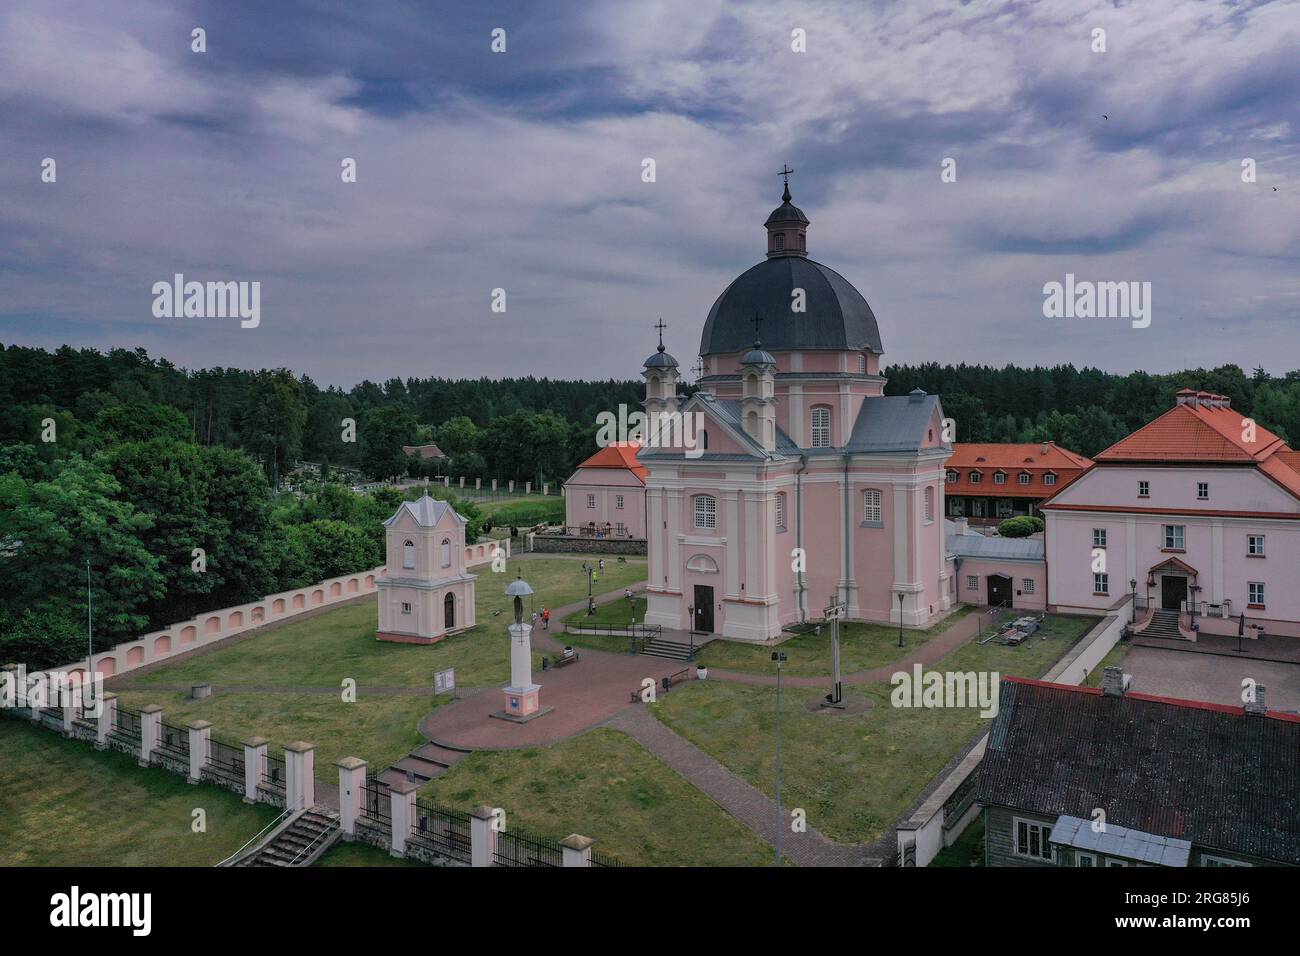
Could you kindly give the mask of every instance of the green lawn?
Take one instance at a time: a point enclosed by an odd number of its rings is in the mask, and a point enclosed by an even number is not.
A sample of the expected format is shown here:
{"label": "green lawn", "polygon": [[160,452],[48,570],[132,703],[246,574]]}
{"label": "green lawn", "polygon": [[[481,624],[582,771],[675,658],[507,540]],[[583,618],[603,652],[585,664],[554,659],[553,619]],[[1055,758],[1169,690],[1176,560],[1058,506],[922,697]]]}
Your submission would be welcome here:
{"label": "green lawn", "polygon": [[[930,629],[904,629],[905,649],[898,648],[898,626],[852,622],[841,624],[841,673],[845,675],[884,666],[910,653],[936,635],[956,626],[974,629],[970,617],[975,609],[971,606],[962,606]],[[779,646],[788,656],[785,673],[798,676],[828,676],[831,668],[830,627],[823,624],[820,634],[801,634],[787,640]],[[701,663],[721,669],[772,675],[771,647],[715,639],[700,654]]]}
{"label": "green lawn", "polygon": [[[634,620],[639,624],[644,624],[646,609],[646,600],[644,595],[636,595],[633,600],[631,607],[626,599],[621,599],[597,606],[595,615],[588,615],[585,609],[580,609],[567,617],[563,623],[580,624],[592,626],[626,626]],[[603,574],[599,583],[602,590],[607,591],[611,589],[604,586],[605,579]]]}
{"label": "green lawn", "polygon": [[[890,682],[846,687],[846,693],[867,696],[875,705],[863,714],[840,716],[811,713],[804,704],[820,691],[786,685],[782,702],[782,734],[783,800],[787,806],[805,808],[810,823],[838,841],[867,842],[880,836],[901,814],[930,779],[988,724],[976,708],[893,708]],[[774,791],[775,688],[710,681],[691,681],[650,705],[653,714],[771,797]],[[1051,637],[1018,647],[966,644],[946,656],[933,671],[995,671],[1004,676],[1041,676],[1096,620],[1091,618],[1056,617],[1044,629]]]}
{"label": "green lawn", "polygon": [[[188,785],[183,777],[157,768],[140,769],[132,756],[95,750],[89,742],[66,740],[51,731],[31,727],[14,719],[0,720],[0,866],[211,866],[235,852],[281,812],[267,805],[245,805],[238,795],[210,785]],[[192,832],[193,810],[200,808],[206,813],[206,832]]]}
{"label": "green lawn", "polygon": [[1089,673],[1081,686],[1094,687],[1100,687],[1105,667],[1111,666],[1122,667],[1122,663],[1132,645],[1128,643],[1117,643],[1112,649]]}
{"label": "green lawn", "polygon": [[324,853],[313,865],[323,867],[383,867],[387,866],[406,867],[422,867],[427,865],[417,860],[394,857],[384,850],[367,843],[340,841]]}
{"label": "green lawn", "polygon": [[558,840],[576,832],[596,840],[595,849],[634,866],[752,866],[770,863],[771,849],[712,801],[624,733],[602,727],[546,748],[475,753],[422,788],[420,796],[457,809],[484,804],[504,809],[507,829],[517,826],[545,839]]}
{"label": "green lawn", "polygon": [[[375,641],[376,600],[369,598],[139,676],[126,675],[118,689],[123,706],[135,709],[151,703],[160,705],[168,722],[202,718],[214,723],[214,733],[231,740],[256,735],[271,739],[273,751],[289,741],[301,739],[316,743],[316,778],[336,781],[335,759],[356,755],[380,770],[421,743],[418,721],[436,706],[431,692],[434,671],[454,666],[460,688],[506,683],[510,675],[506,626],[511,616],[503,588],[520,570],[536,592],[530,607],[559,606],[586,597],[586,578],[578,561],[557,558],[508,562],[506,574],[480,573],[476,605],[479,624],[472,630],[427,647]],[[287,689],[283,692],[215,694],[202,702],[189,699],[188,694],[163,689],[205,681],[213,684]],[[645,561],[609,566],[599,585],[608,589],[628,586],[644,577]],[[345,677],[355,680],[358,688],[430,688],[429,695],[358,694],[353,704],[342,701],[341,686]],[[341,693],[294,693],[293,689],[339,688]],[[535,668],[540,669],[540,652],[534,655]]]}

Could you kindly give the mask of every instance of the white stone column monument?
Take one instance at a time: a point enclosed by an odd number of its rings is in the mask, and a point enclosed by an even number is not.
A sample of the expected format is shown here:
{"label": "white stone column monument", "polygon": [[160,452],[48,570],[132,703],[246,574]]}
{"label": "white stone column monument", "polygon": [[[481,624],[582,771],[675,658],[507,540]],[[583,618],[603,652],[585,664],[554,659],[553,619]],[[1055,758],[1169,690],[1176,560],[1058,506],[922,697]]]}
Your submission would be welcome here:
{"label": "white stone column monument", "polygon": [[505,708],[491,716],[521,722],[530,720],[548,713],[553,708],[541,708],[539,701],[540,686],[533,682],[531,672],[531,625],[524,622],[523,598],[532,594],[534,590],[520,577],[506,589],[506,595],[513,598],[515,622],[509,626],[511,674],[510,684],[504,688]]}

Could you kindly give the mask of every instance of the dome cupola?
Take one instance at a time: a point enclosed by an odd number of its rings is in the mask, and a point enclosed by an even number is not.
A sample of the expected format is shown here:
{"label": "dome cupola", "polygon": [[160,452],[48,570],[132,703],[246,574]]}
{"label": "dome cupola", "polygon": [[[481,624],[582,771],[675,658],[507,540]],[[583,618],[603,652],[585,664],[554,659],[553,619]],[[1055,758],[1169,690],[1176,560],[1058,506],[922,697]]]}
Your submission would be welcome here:
{"label": "dome cupola", "polygon": [[781,205],[774,209],[767,219],[765,225],[768,235],[768,257],[787,256],[807,256],[806,231],[810,221],[801,209],[791,203],[792,198],[787,177],[794,171],[785,166],[781,172],[785,179]]}

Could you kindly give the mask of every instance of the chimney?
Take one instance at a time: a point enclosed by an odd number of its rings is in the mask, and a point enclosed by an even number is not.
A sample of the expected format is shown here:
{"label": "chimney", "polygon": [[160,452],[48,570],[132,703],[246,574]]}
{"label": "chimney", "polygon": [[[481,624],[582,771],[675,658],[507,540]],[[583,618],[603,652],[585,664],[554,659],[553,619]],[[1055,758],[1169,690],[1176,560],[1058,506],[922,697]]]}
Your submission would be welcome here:
{"label": "chimney", "polygon": [[1124,674],[1120,667],[1108,666],[1103,670],[1102,687],[1103,696],[1116,697],[1122,697],[1129,683],[1129,677]]}
{"label": "chimney", "polygon": [[1256,684],[1254,690],[1254,699],[1246,703],[1244,708],[1244,712],[1249,715],[1263,716],[1267,714],[1265,694],[1265,686]]}
{"label": "chimney", "polygon": [[1045,442],[1041,445],[1040,452],[1041,456],[1045,456],[1049,453],[1050,447],[1050,443]]}
{"label": "chimney", "polygon": [[955,534],[960,535],[967,535],[969,532],[969,526],[968,519],[964,517],[952,519],[954,527]]}
{"label": "chimney", "polygon": [[1197,393],[1193,390],[1189,388],[1182,388],[1176,394],[1176,405],[1188,405],[1195,407],[1197,403]]}

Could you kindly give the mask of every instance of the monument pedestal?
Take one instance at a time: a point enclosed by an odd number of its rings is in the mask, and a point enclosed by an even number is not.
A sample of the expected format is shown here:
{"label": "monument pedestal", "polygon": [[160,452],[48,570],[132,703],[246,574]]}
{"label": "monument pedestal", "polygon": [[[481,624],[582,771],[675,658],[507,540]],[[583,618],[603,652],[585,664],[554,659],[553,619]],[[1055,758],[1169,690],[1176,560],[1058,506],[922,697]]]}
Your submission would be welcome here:
{"label": "monument pedestal", "polygon": [[[541,687],[533,682],[531,676],[531,626],[519,620],[509,628],[511,636],[511,683],[503,689],[505,708],[490,715],[496,718],[521,723],[527,722],[549,713],[553,708],[540,706],[539,697]],[[516,613],[522,617],[521,606],[517,606]]]}

